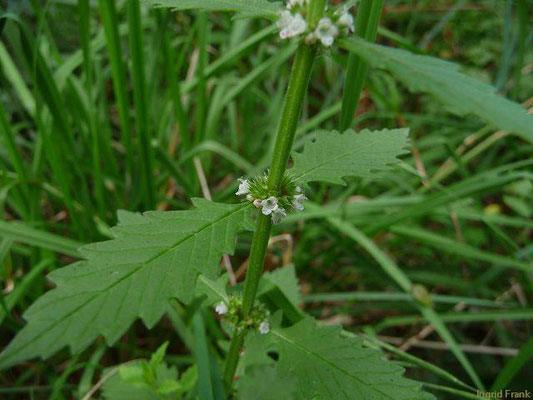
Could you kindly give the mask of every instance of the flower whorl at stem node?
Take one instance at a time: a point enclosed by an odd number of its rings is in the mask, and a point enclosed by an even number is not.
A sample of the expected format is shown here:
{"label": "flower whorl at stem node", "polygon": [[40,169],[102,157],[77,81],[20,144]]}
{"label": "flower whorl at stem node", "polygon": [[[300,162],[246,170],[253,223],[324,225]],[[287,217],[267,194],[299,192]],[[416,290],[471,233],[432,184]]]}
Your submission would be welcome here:
{"label": "flower whorl at stem node", "polygon": [[242,297],[233,296],[228,299],[227,303],[222,301],[215,306],[215,312],[220,315],[221,315],[224,320],[229,323],[236,332],[240,333],[247,329],[251,329],[259,331],[262,334],[267,334],[270,330],[270,326],[268,320],[269,313],[262,303],[258,303],[246,317],[243,316],[242,309]]}
{"label": "flower whorl at stem node", "polygon": [[246,195],[246,200],[250,202],[264,214],[271,217],[272,223],[277,224],[287,215],[287,210],[293,209],[297,211],[304,211],[304,206],[303,202],[308,199],[303,193],[302,187],[298,186],[287,172],[282,179],[279,191],[273,191],[268,189],[268,178],[266,174],[261,175],[250,180],[239,178],[239,188],[235,194],[241,196]]}
{"label": "flower whorl at stem node", "polygon": [[276,25],[280,30],[279,35],[281,39],[287,39],[304,34],[306,44],[312,44],[318,41],[323,45],[327,47],[331,46],[339,35],[347,36],[355,30],[354,19],[350,13],[348,8],[344,7],[328,10],[326,10],[325,14],[318,22],[317,27],[309,26],[307,20],[309,13],[309,0],[289,0],[286,5],[286,9],[280,12]]}

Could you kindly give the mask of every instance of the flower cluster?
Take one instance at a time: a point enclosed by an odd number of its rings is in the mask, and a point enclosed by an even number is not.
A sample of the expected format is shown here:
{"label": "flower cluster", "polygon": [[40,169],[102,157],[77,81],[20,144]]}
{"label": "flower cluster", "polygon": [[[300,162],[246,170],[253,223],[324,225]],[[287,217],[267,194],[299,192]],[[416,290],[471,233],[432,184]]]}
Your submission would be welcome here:
{"label": "flower cluster", "polygon": [[287,210],[292,208],[298,211],[304,210],[304,206],[303,202],[307,199],[301,187],[296,185],[288,174],[284,176],[281,183],[279,192],[275,193],[268,189],[267,175],[265,174],[250,180],[239,178],[239,187],[236,193],[239,196],[246,196],[246,200],[252,202],[255,207],[261,210],[262,214],[270,216],[274,224],[279,223],[287,214]]}
{"label": "flower cluster", "polygon": [[262,334],[267,334],[270,330],[270,325],[267,318],[268,318],[269,313],[261,303],[255,306],[247,317],[243,318],[241,313],[242,305],[242,298],[233,296],[229,298],[228,303],[222,301],[215,306],[216,313],[224,317],[224,318],[236,331],[237,334],[247,329],[253,329],[258,331]]}
{"label": "flower cluster", "polygon": [[280,30],[279,34],[282,40],[305,34],[305,40],[307,44],[311,44],[320,41],[324,46],[328,47],[332,45],[336,37],[340,35],[348,36],[354,29],[354,20],[347,8],[342,8],[326,11],[325,16],[320,19],[316,27],[310,27],[306,20],[308,12],[308,0],[289,0],[286,6],[286,9],[280,12],[280,16],[276,24]]}

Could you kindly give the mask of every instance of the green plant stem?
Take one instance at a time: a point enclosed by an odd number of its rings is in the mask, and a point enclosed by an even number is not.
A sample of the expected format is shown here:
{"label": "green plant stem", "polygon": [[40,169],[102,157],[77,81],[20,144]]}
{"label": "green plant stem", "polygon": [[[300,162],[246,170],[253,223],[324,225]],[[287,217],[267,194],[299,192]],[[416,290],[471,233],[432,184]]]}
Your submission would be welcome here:
{"label": "green plant stem", "polygon": [[268,185],[270,190],[274,191],[278,189],[285,172],[301,111],[304,97],[309,81],[312,63],[317,48],[302,44],[300,44],[296,54],[289,82],[275,145],[268,179]]}
{"label": "green plant stem", "polygon": [[[343,91],[342,108],[341,113],[340,130],[343,131],[349,128],[353,120],[361,93],[367,76],[368,66],[361,58],[353,53],[350,53],[348,60],[345,82]],[[363,38],[368,41],[374,42],[377,35],[377,30],[383,7],[383,0],[362,0],[360,4],[355,23],[355,36]]]}
{"label": "green plant stem", "polygon": [[243,331],[233,336],[231,341],[225,366],[223,379],[226,384],[228,388],[230,387],[238,364],[239,358],[239,354],[242,346],[244,342],[245,334],[247,334]]}
{"label": "green plant stem", "polygon": [[[292,69],[274,149],[268,180],[268,184],[270,192],[277,192],[286,169],[295,133],[301,112],[304,98],[310,78],[311,70],[316,48],[301,43],[296,54]],[[272,225],[270,216],[259,214],[252,243],[243,297],[243,316],[247,317],[252,309],[258,286]]]}
{"label": "green plant stem", "polygon": [[[297,126],[302,110],[304,98],[310,79],[313,61],[316,53],[316,47],[301,43],[298,48],[291,71],[289,82],[275,144],[268,180],[269,191],[277,192],[286,169]],[[249,263],[244,288],[242,312],[242,317],[246,318],[252,310],[261,276],[272,224],[270,217],[260,213],[258,217],[250,251]],[[241,332],[233,336],[230,347],[224,373],[224,379],[227,385],[230,386],[237,366],[240,349],[243,343],[246,332]],[[311,1],[311,15],[315,24],[320,19],[325,4],[323,0]]]}

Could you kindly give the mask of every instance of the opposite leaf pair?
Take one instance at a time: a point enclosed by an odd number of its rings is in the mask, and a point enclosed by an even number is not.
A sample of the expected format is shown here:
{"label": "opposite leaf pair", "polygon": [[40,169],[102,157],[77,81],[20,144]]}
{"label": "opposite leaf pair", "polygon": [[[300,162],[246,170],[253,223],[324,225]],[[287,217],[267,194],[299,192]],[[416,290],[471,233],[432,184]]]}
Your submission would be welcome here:
{"label": "opposite leaf pair", "polygon": [[[241,230],[253,230],[253,222],[248,204],[222,204],[194,198],[193,203],[196,208],[190,211],[147,212],[142,215],[119,212],[119,225],[113,229],[116,239],[83,246],[79,251],[86,259],[55,271],[48,276],[57,284],[57,288],[47,293],[31,306],[24,315],[28,323],[0,356],[0,367],[5,368],[26,359],[38,356],[47,358],[68,344],[73,352],[80,352],[102,334],[111,345],[125,332],[135,319],[140,317],[147,327],[151,327],[163,316],[169,298],[176,298],[188,303],[194,296],[197,276],[202,274],[215,279],[219,273],[219,262],[223,253],[233,254],[237,233]],[[316,141],[307,143],[302,153],[294,153],[294,167],[290,170],[294,178],[302,185],[314,181],[343,183],[342,176],[373,176],[374,172],[396,162],[397,156],[403,153],[408,140],[406,129],[370,132],[366,130],[358,134],[350,130],[342,134],[335,132],[318,132]]]}

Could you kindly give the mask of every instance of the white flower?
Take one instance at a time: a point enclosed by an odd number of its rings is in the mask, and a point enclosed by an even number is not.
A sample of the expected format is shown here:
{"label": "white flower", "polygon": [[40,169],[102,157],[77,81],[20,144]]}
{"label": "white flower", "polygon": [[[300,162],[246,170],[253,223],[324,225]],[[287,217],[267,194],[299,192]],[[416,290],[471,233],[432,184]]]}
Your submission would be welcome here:
{"label": "white flower", "polygon": [[265,215],[270,215],[270,214],[278,209],[278,201],[276,197],[272,196],[269,197],[261,202],[262,208],[262,213]]}
{"label": "white flower", "polygon": [[307,197],[303,194],[298,194],[293,196],[292,204],[295,210],[296,209],[298,211],[303,211],[304,209],[303,201],[307,200]]}
{"label": "white flower", "polygon": [[253,196],[251,194],[247,194],[246,199],[248,201],[253,202],[254,200]]}
{"label": "white flower", "polygon": [[257,208],[260,208],[262,205],[262,200],[258,199],[256,199],[253,201],[253,205]]}
{"label": "white flower", "polygon": [[227,305],[223,302],[221,302],[216,305],[215,310],[217,314],[222,315],[226,314],[228,312],[228,308]]}
{"label": "white flower", "polygon": [[338,24],[347,28],[349,32],[353,32],[355,28],[354,27],[354,21],[353,16],[347,11],[349,10],[344,10],[338,20]]}
{"label": "white flower", "polygon": [[259,331],[261,334],[265,334],[269,333],[270,329],[270,328],[269,324],[267,320],[264,320],[259,326]]}
{"label": "white flower", "polygon": [[331,46],[335,38],[339,32],[337,26],[333,24],[331,20],[327,17],[322,17],[319,21],[314,33],[324,46]]}
{"label": "white flower", "polygon": [[283,29],[287,27],[288,27],[291,22],[293,17],[291,12],[287,10],[285,10],[280,12],[280,16],[277,22],[276,21],[276,25],[279,29]]}
{"label": "white flower", "polygon": [[280,17],[276,24],[280,31],[280,38],[285,39],[290,38],[298,35],[304,32],[307,28],[307,24],[305,20],[301,14],[297,13],[294,15],[289,11],[285,10],[280,13]]}
{"label": "white flower", "polygon": [[281,220],[283,218],[287,216],[286,212],[284,208],[277,208],[277,209],[273,211],[271,216],[273,224],[278,224]]}
{"label": "white flower", "polygon": [[249,181],[245,179],[239,178],[238,181],[240,182],[238,190],[235,194],[238,196],[244,195],[249,193],[250,186],[250,182]]}
{"label": "white flower", "polygon": [[295,192],[298,193],[302,193],[303,191],[301,187],[299,186],[298,185],[295,189]]}

